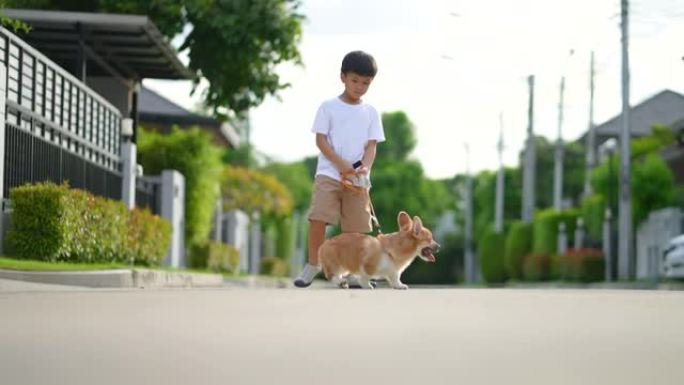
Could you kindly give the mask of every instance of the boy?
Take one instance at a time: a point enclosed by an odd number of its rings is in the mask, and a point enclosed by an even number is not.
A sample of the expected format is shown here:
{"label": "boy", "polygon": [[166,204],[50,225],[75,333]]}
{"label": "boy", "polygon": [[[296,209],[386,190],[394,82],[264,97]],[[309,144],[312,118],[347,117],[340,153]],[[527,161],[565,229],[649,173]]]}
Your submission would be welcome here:
{"label": "boy", "polygon": [[375,157],[377,143],[385,140],[382,124],[377,111],[370,105],[362,101],[361,97],[366,93],[377,72],[377,66],[373,57],[363,51],[354,51],[347,54],[342,61],[341,80],[344,85],[344,92],[337,97],[324,101],[317,111],[312,130],[316,135],[316,144],[320,151],[318,160],[309,219],[309,261],[294,282],[296,287],[307,287],[321,270],[318,261],[318,249],[325,240],[326,224],[336,225],[341,219],[341,228],[343,232],[353,232],[366,233],[372,231],[368,189],[364,189],[361,193],[345,187],[341,183],[343,175],[355,175],[369,176]]}

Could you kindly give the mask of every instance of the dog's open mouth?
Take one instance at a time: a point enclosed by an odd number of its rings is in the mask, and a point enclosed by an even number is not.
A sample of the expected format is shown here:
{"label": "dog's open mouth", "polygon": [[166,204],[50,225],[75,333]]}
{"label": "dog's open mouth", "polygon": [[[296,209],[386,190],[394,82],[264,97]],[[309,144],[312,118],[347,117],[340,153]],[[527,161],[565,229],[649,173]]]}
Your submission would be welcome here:
{"label": "dog's open mouth", "polygon": [[429,247],[424,247],[426,248],[421,249],[421,255],[423,258],[425,260],[429,262],[435,262],[435,257],[433,253],[433,249]]}

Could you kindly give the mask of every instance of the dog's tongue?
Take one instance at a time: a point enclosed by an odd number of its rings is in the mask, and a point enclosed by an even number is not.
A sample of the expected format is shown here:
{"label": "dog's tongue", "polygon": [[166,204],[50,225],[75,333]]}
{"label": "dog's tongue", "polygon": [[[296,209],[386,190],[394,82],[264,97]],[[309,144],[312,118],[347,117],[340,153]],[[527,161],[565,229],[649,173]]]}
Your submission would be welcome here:
{"label": "dog's tongue", "polygon": [[431,248],[430,247],[426,247],[421,250],[421,255],[428,259],[431,262],[435,262],[435,256],[434,256]]}

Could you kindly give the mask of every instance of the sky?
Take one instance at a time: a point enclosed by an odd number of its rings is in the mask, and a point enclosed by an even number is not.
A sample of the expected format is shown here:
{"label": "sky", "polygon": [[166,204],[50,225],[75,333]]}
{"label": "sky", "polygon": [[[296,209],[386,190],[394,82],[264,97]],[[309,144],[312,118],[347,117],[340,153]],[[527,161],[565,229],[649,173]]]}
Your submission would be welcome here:
{"label": "sky", "polygon": [[[503,160],[506,166],[516,166],[526,136],[528,100],[527,75],[535,75],[534,131],[555,141],[558,130],[559,83],[562,76],[566,78],[562,132],[564,140],[576,140],[589,127],[589,86],[590,52],[596,52],[594,122],[599,124],[621,113],[620,1],[616,0],[515,0],[464,1],[444,0],[304,0],[300,10],[306,17],[300,49],[304,65],[300,67],[288,63],[278,66],[277,73],[291,86],[250,111],[252,130],[251,141],[258,150],[278,161],[296,161],[318,153],[311,128],[316,110],[322,101],[340,94],[343,89],[339,76],[341,60],[347,52],[361,49],[373,55],[378,65],[378,73],[364,99],[382,112],[404,111],[415,126],[417,145],[411,156],[420,162],[429,178],[448,178],[466,171],[494,170],[499,166],[496,145],[502,126],[505,146]],[[667,88],[684,94],[684,0],[641,0],[630,2],[630,104],[634,105]],[[190,97],[190,82],[148,80],[143,85],[159,92],[183,107],[192,109],[199,103],[199,92]],[[174,39],[174,45],[179,47],[181,39]],[[471,149],[466,157],[465,142]],[[188,60],[181,52],[181,60]]]}

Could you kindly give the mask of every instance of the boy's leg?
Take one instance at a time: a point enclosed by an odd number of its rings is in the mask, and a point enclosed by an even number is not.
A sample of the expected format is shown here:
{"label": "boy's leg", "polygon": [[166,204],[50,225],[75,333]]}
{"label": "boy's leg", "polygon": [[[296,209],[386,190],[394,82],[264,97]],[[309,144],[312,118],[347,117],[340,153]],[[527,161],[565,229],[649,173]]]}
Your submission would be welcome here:
{"label": "boy's leg", "polygon": [[309,215],[309,261],[294,282],[295,286],[300,287],[308,287],[321,270],[318,259],[318,250],[325,240],[325,232],[327,223],[336,224],[339,220],[340,206],[341,202],[340,195],[342,191],[341,183],[331,178],[323,176],[317,176],[314,183],[311,208]]}
{"label": "boy's leg", "polygon": [[318,250],[325,240],[325,236],[326,222],[315,220],[309,220],[309,253],[308,262],[294,281],[295,286],[300,287],[308,287],[316,276],[321,272],[318,259]]}

